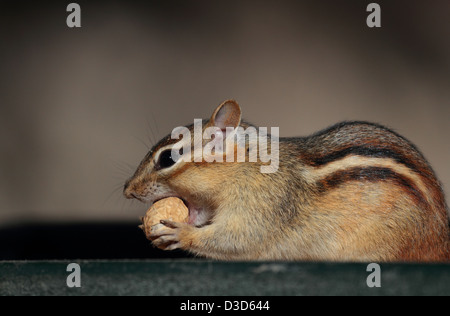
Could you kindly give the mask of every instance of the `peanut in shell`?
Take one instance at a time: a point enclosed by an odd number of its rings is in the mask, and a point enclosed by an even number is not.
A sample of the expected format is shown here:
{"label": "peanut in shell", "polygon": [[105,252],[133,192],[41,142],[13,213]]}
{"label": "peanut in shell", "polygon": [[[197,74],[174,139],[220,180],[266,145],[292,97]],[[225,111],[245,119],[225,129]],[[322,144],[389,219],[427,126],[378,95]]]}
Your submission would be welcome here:
{"label": "peanut in shell", "polygon": [[169,220],[181,223],[187,223],[189,219],[189,213],[188,209],[182,200],[178,198],[173,197],[169,197],[158,201],[153,204],[147,211],[145,216],[141,218],[142,223],[139,227],[145,232],[147,238],[151,240],[150,233],[155,231],[164,227],[160,222],[162,220]]}

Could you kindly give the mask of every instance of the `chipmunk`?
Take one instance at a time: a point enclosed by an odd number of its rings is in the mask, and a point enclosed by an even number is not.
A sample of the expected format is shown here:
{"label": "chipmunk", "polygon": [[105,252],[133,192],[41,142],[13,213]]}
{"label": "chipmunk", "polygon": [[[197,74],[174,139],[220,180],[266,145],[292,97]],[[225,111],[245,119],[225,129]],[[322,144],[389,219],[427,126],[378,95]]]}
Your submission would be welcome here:
{"label": "chipmunk", "polygon": [[[259,159],[254,162],[221,162],[191,161],[171,158],[171,148],[181,140],[172,138],[170,134],[157,143],[141,162],[135,173],[124,185],[124,195],[150,204],[167,197],[180,197],[189,208],[189,223],[179,223],[167,220],[160,221],[166,228],[157,231],[153,237],[155,245],[167,250],[181,249],[198,256],[222,260],[272,260],[361,261],[379,262],[394,261],[450,261],[450,242],[448,211],[441,186],[428,162],[413,144],[392,130],[377,124],[365,122],[342,122],[305,138],[279,138],[278,151],[279,167],[274,173],[262,173],[260,167],[267,164]],[[254,126],[241,119],[241,108],[234,100],[228,100],[217,107],[210,119],[202,121],[202,131],[211,126],[224,131],[229,128]],[[185,126],[194,133],[194,126]],[[232,150],[237,151],[236,144]]]}

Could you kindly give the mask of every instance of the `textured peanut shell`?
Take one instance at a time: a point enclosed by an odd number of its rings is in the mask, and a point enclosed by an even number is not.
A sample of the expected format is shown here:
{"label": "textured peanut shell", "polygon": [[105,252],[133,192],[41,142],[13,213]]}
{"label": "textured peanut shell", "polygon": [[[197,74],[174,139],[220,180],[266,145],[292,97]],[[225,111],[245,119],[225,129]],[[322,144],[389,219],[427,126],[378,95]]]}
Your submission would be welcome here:
{"label": "textured peanut shell", "polygon": [[159,223],[162,220],[169,220],[181,223],[185,223],[188,222],[189,213],[188,209],[182,200],[174,197],[170,197],[161,200],[153,204],[147,211],[145,216],[141,218],[142,222],[142,226],[138,226],[146,233],[147,238],[151,240],[150,233],[153,231],[163,228],[163,225]]}

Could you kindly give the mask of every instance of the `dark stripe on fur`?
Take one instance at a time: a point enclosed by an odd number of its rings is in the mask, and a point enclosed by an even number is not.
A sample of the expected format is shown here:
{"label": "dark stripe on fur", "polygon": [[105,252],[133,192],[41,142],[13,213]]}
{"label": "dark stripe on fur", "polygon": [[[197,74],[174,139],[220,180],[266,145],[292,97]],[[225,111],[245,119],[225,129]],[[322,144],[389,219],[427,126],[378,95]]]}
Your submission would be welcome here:
{"label": "dark stripe on fur", "polygon": [[376,167],[356,167],[339,171],[336,172],[319,181],[317,185],[320,193],[324,193],[329,190],[338,187],[344,183],[350,181],[366,181],[370,182],[385,181],[390,181],[404,188],[414,199],[416,203],[420,203],[427,204],[426,200],[421,191],[417,188],[412,180],[404,176],[397,173],[390,168]]}
{"label": "dark stripe on fur", "polygon": [[351,155],[355,155],[374,158],[389,158],[394,160],[399,163],[404,165],[413,170],[419,172],[417,166],[408,159],[401,154],[393,150],[388,148],[384,148],[365,146],[352,146],[344,149],[333,152],[325,156],[319,157],[311,157],[310,164],[317,167],[322,166],[329,163],[346,157]]}

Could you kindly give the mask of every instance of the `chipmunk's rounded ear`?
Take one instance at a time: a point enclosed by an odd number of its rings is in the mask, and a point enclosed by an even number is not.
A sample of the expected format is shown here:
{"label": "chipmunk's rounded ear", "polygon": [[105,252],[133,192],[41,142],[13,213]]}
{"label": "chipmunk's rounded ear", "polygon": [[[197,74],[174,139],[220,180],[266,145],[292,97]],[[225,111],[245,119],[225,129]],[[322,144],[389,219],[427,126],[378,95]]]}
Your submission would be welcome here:
{"label": "chipmunk's rounded ear", "polygon": [[226,130],[226,127],[231,127],[235,128],[239,126],[241,119],[241,111],[240,107],[236,101],[232,100],[227,100],[217,107],[212,115],[210,120],[208,124],[210,126],[214,126],[218,127],[222,130]]}

